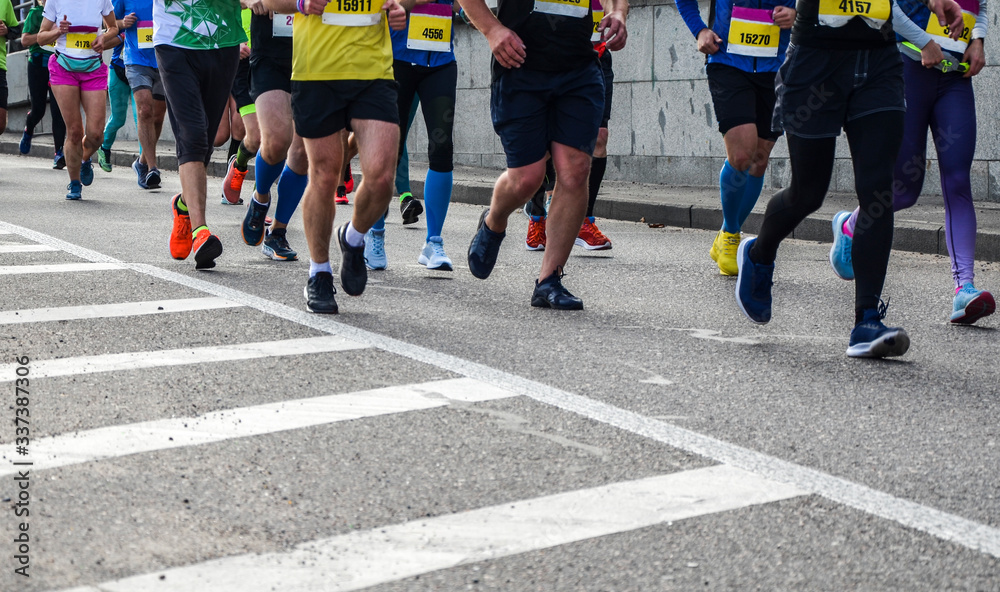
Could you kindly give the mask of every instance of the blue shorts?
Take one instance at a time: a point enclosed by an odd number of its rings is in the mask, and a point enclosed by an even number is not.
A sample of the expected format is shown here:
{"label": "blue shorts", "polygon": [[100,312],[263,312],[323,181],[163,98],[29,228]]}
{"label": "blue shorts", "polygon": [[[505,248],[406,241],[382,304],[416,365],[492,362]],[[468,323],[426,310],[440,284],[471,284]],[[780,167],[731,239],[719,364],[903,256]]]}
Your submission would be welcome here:
{"label": "blue shorts", "polygon": [[595,61],[585,67],[566,72],[542,72],[521,68],[504,71],[491,85],[491,112],[494,129],[501,139],[509,168],[523,167],[543,160],[551,142],[556,142],[592,155],[603,116],[605,98],[604,77],[599,62]]}

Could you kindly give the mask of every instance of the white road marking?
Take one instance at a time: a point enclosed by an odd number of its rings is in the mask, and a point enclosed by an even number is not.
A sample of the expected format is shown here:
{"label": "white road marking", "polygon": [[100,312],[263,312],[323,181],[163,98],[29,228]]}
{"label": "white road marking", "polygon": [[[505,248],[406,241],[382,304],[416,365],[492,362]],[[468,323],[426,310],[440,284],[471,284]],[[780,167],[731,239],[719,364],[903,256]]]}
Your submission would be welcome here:
{"label": "white road marking", "polygon": [[482,381],[598,422],[602,423],[781,482],[788,483],[836,502],[990,555],[1000,558],[1000,529],[897,497],[848,480],[825,473],[579,395],[536,382],[477,363],[350,326],[328,317],[314,314],[210,282],[145,264],[125,263],[101,253],[22,227],[0,222],[0,230],[9,230],[30,240],[58,248],[86,260],[112,264],[241,303],[271,315],[332,334],[340,335],[378,349]]}
{"label": "white road marking", "polygon": [[[267,357],[322,353],[360,349],[367,346],[335,335],[327,335],[318,337],[262,342],[164,350],[50,359],[32,359],[31,364],[31,379],[161,367],[262,358]],[[0,365],[0,383],[14,381],[17,364]]]}
{"label": "white road marking", "polygon": [[30,309],[0,312],[0,324],[12,324],[119,317],[145,315],[239,307],[244,305],[215,297],[196,298],[97,305]]}
{"label": "white road marking", "polygon": [[123,265],[119,264],[100,262],[93,262],[91,263],[79,263],[32,265],[0,266],[0,275],[10,275],[44,273],[61,273],[94,271],[122,269]]}
{"label": "white road marking", "polygon": [[[304,399],[300,399],[249,407],[222,410],[195,417],[175,418],[100,428],[32,440],[30,449],[32,470],[41,470],[154,451],[193,446],[350,420],[447,406],[453,402],[472,403],[511,397],[515,394],[469,378],[458,378]],[[15,446],[11,444],[0,446],[0,458],[12,461],[25,460],[17,456]],[[0,476],[16,473],[22,467],[1,463]]]}
{"label": "white road marking", "polygon": [[300,544],[289,552],[239,555],[99,584],[92,587],[77,588],[72,592],[187,592],[198,590],[217,592],[316,592],[338,592],[356,590],[435,571],[554,547],[651,526],[783,500],[807,494],[803,491],[732,467],[721,465],[552,495],[342,535]]}
{"label": "white road marking", "polygon": [[0,245],[0,254],[7,253],[43,252],[47,252],[58,251],[58,249],[46,245],[28,244],[9,244],[5,245]]}

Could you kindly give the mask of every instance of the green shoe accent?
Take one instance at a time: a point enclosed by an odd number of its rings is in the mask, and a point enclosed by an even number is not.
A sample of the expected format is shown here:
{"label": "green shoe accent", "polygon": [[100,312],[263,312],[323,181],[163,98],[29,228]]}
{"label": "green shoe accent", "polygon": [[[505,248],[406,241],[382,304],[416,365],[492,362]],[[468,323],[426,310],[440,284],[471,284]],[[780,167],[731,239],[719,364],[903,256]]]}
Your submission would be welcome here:
{"label": "green shoe accent", "polygon": [[406,200],[407,198],[411,198],[413,197],[411,192],[403,192],[399,197],[399,201],[402,202]]}
{"label": "green shoe accent", "polygon": [[113,167],[110,158],[110,150],[102,147],[97,151],[98,155],[98,159],[100,168],[105,172],[111,172]]}
{"label": "green shoe accent", "polygon": [[181,211],[182,212],[188,212],[188,208],[185,203],[184,205],[183,198],[179,197],[176,203],[177,203],[177,209]]}
{"label": "green shoe accent", "polygon": [[205,229],[207,230],[207,225],[202,225],[197,228],[193,229],[192,233],[192,237],[196,239],[198,232],[199,234],[200,230]]}

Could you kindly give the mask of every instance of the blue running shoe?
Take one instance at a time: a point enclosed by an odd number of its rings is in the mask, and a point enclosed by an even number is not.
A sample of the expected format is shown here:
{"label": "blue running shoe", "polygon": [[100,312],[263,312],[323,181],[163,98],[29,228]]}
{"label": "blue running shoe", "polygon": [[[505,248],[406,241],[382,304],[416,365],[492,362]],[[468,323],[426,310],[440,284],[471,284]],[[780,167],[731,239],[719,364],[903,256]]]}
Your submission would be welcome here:
{"label": "blue running shoe", "polygon": [[53,164],[52,168],[55,170],[63,170],[66,166],[66,162],[64,154],[62,150],[59,150],[54,153]]}
{"label": "blue running shoe", "polygon": [[160,187],[161,181],[161,173],[156,167],[149,169],[145,179],[146,189],[156,189]]}
{"label": "blue running shoe", "polygon": [[885,317],[888,306],[888,302],[880,303],[878,307],[864,310],[862,318],[856,325],[851,333],[849,345],[846,353],[849,357],[868,358],[879,358],[901,356],[908,350],[910,342],[908,335],[904,329],[896,327],[887,327],[881,322]]}
{"label": "blue running shoe", "polygon": [[367,268],[371,270],[383,270],[387,268],[387,258],[384,246],[384,240],[385,230],[376,231],[375,229],[370,229],[366,235],[364,257]]}
{"label": "blue running shoe", "polygon": [[771,309],[772,301],[771,292],[774,264],[768,265],[756,264],[749,257],[750,250],[757,238],[743,240],[740,244],[737,252],[738,274],[735,291],[736,301],[742,313],[754,323],[765,324],[771,320]]}
{"label": "blue running shoe", "polygon": [[89,158],[81,163],[80,178],[81,183],[85,186],[90,186],[94,179],[94,171],[92,161]]}
{"label": "blue running shoe", "polygon": [[852,249],[853,239],[843,232],[843,225],[852,213],[848,211],[840,211],[832,218],[833,242],[829,256],[830,262],[835,274],[843,280],[851,281],[855,278],[852,259]]}
{"label": "blue running shoe", "polygon": [[270,204],[261,204],[251,198],[241,228],[242,238],[247,245],[254,246],[260,245],[264,238],[265,226],[265,220]]}
{"label": "blue running shoe", "polygon": [[429,238],[418,257],[418,263],[425,266],[430,270],[447,271],[453,271],[453,262],[446,254],[443,247],[443,239],[439,236],[435,236]]}
{"label": "blue running shoe", "polygon": [[953,304],[953,312],[950,318],[950,323],[968,325],[974,323],[978,320],[995,312],[996,306],[994,298],[990,292],[976,289],[971,282],[967,282],[955,293]]}
{"label": "blue running shoe", "polygon": [[471,273],[479,279],[485,279],[489,277],[495,265],[498,256],[500,245],[505,237],[505,233],[496,233],[489,229],[485,222],[489,209],[483,211],[479,221],[476,235],[472,239],[468,252],[468,262]]}
{"label": "blue running shoe", "polygon": [[582,299],[571,294],[561,283],[561,279],[564,275],[562,271],[562,267],[558,267],[556,271],[541,281],[536,280],[531,302],[531,307],[548,308],[559,310],[584,310]]}
{"label": "blue running shoe", "polygon": [[80,200],[82,197],[82,183],[79,181],[71,181],[67,187],[68,191],[66,195],[66,200]]}
{"label": "blue running shoe", "polygon": [[19,150],[22,155],[26,155],[30,152],[33,138],[33,134],[30,134],[25,130],[20,141],[19,146]]}
{"label": "blue running shoe", "polygon": [[293,261],[297,260],[297,252],[291,249],[287,241],[285,228],[277,228],[266,232],[262,247],[262,252],[271,259],[277,261]]}
{"label": "blue running shoe", "polygon": [[149,171],[148,166],[140,162],[139,158],[137,158],[132,164],[132,168],[137,176],[137,183],[141,188],[145,189],[149,188],[146,181]]}

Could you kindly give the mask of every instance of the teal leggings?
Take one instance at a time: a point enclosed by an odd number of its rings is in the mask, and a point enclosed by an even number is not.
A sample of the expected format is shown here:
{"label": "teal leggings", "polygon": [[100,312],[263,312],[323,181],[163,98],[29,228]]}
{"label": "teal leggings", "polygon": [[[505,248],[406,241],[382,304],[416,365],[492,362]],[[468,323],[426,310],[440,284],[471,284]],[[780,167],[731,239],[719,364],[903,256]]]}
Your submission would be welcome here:
{"label": "teal leggings", "polygon": [[110,150],[116,139],[118,131],[125,124],[130,101],[132,106],[133,121],[137,124],[136,106],[129,84],[121,79],[116,72],[116,68],[110,67],[108,77],[108,89],[111,113],[105,126],[102,148],[106,150]]}

